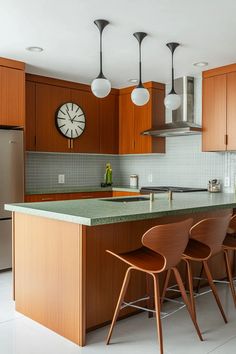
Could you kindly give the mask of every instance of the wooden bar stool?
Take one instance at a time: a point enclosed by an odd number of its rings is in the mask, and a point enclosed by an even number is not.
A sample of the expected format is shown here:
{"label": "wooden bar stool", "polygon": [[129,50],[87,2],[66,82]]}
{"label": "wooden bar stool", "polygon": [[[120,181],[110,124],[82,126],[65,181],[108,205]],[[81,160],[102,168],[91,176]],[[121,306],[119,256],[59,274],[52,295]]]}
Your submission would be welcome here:
{"label": "wooden bar stool", "polygon": [[225,259],[225,263],[227,272],[228,280],[230,287],[235,307],[236,307],[236,293],[234,285],[233,277],[229,259],[229,254],[232,250],[234,253],[234,264],[235,262],[236,241],[236,215],[234,215],[231,219],[229,227],[227,231],[227,234],[225,240],[224,238],[223,247],[224,255]]}
{"label": "wooden bar stool", "polygon": [[151,275],[154,283],[154,294],[157,329],[159,340],[160,353],[163,354],[163,343],[161,319],[161,309],[159,283],[159,275],[167,270],[173,271],[178,285],[184,301],[186,305],[200,340],[202,340],[202,337],[190,303],[188,298],[179,272],[176,266],[180,262],[182,254],[185,249],[189,239],[189,230],[192,224],[192,218],[184,221],[170,224],[156,226],[147,231],[142,238],[143,247],[139,249],[126,253],[121,254],[117,254],[108,250],[106,251],[129,265],[125,275],[123,283],[116,307],[107,339],[107,344],[109,344],[115,323],[118,317],[119,312],[122,306],[132,270],[140,271],[145,273]]}
{"label": "wooden bar stool", "polygon": [[196,319],[195,301],[194,297],[193,284],[193,279],[191,265],[191,261],[200,262],[202,263],[208,282],[225,323],[227,323],[227,319],[225,314],[213,280],[211,272],[208,265],[208,260],[214,256],[222,251],[222,246],[227,230],[230,221],[231,215],[229,215],[222,217],[205,219],[199,222],[193,226],[190,230],[190,238],[187,246],[183,254],[182,259],[186,262],[187,266],[188,282],[189,287],[190,297],[192,308],[195,317]]}

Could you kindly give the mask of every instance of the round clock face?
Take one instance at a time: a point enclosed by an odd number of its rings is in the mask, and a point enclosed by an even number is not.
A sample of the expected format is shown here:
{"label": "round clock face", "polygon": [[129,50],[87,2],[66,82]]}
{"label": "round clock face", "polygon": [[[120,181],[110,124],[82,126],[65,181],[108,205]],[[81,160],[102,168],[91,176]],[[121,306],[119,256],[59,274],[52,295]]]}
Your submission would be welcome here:
{"label": "round clock face", "polygon": [[78,137],[84,132],[85,128],[85,115],[83,111],[80,106],[79,107],[76,103],[68,102],[59,107],[59,108],[56,114],[56,125],[60,133],[66,137],[70,139],[74,139]]}

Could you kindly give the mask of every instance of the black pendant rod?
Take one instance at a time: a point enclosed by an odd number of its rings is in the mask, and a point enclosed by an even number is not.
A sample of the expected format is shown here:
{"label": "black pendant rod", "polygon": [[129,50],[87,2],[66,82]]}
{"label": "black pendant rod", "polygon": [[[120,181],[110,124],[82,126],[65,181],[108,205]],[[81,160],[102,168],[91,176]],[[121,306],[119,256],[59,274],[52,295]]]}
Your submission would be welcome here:
{"label": "black pendant rod", "polygon": [[109,21],[101,19],[97,19],[99,20],[95,20],[94,23],[97,27],[100,33],[100,71],[98,76],[96,77],[98,78],[102,78],[106,79],[106,78],[103,73],[102,66],[103,62],[102,53],[102,34],[104,29],[109,23]]}
{"label": "black pendant rod", "polygon": [[142,63],[141,58],[142,60],[141,53],[141,45],[142,41],[147,35],[147,33],[143,32],[136,32],[132,34],[134,35],[133,36],[138,40],[139,46],[139,84],[137,86],[138,88],[142,88],[144,87],[142,83],[142,66],[141,61]]}
{"label": "black pendant rod", "polygon": [[176,94],[174,87],[174,63],[173,61],[174,53],[176,49],[180,44],[175,42],[169,42],[171,43],[167,43],[166,45],[170,50],[172,54],[172,87],[170,92],[168,93],[171,94]]}

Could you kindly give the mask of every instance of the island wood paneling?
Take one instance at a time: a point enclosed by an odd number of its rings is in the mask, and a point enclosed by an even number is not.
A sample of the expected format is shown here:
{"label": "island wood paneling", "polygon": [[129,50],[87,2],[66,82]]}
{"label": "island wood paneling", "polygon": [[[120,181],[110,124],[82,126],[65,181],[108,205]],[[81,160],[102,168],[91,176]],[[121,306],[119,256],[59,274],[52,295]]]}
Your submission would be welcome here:
{"label": "island wood paneling", "polygon": [[[110,322],[112,317],[126,268],[125,264],[106,253],[106,248],[116,252],[126,252],[141,247],[141,238],[144,232],[155,225],[179,221],[192,217],[195,223],[205,217],[219,216],[231,212],[227,208],[206,213],[196,213],[145,220],[87,227],[72,223],[18,213],[15,213],[14,222],[14,255],[15,275],[14,284],[15,290],[16,310],[80,345],[85,345],[85,333]],[[145,296],[146,292],[145,275],[137,271],[132,277],[126,298],[129,301]],[[215,278],[225,278],[225,271],[221,254],[211,260],[210,265]],[[134,309],[127,308],[122,310],[121,317],[136,313]],[[194,268],[195,274],[199,274],[200,268]],[[184,267],[180,264],[180,269],[183,275]]]}
{"label": "island wood paneling", "polygon": [[14,220],[15,226],[14,265],[15,263],[15,292],[16,310],[31,318],[72,341],[82,346],[85,342],[85,289],[84,264],[86,257],[84,238],[86,234],[83,226],[73,223],[64,222],[17,213]]}

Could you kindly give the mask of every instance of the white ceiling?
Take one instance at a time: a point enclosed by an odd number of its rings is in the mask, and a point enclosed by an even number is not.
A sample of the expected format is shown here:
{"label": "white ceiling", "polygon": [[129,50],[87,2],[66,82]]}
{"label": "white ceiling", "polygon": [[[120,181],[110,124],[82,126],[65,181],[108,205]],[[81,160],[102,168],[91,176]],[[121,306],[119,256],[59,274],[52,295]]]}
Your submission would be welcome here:
{"label": "white ceiling", "polygon": [[[51,76],[79,82],[91,83],[92,79],[97,76],[99,64],[99,32],[93,23],[94,19],[103,18],[109,20],[110,24],[104,31],[104,73],[111,81],[113,87],[123,87],[131,84],[127,80],[138,77],[138,53],[137,40],[131,35],[136,31],[146,31],[149,35],[143,42],[143,81],[153,80],[167,83],[170,79],[170,53],[165,44],[170,41],[177,41],[182,44],[176,51],[175,59],[176,77],[191,74],[198,76],[201,70],[192,66],[193,62],[204,61],[209,62],[209,68],[225,65],[236,61],[236,0],[83,0],[0,0],[0,56],[21,60],[27,63],[27,72]],[[34,53],[24,50],[29,46],[41,46],[45,50],[41,53]]]}

